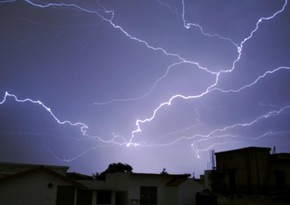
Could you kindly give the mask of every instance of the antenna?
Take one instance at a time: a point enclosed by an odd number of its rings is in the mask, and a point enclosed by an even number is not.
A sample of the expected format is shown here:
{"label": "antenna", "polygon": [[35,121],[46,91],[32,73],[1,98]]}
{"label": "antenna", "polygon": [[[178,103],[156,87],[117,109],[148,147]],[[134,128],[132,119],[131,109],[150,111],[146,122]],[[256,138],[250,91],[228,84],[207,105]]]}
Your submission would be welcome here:
{"label": "antenna", "polygon": [[209,168],[213,170],[216,169],[215,162],[215,150],[210,150],[210,154],[209,152],[210,156],[210,165],[212,166]]}
{"label": "antenna", "polygon": [[274,145],[272,152],[273,155],[276,154],[276,147]]}
{"label": "antenna", "polygon": [[215,158],[215,150],[212,150],[212,156],[211,154],[212,160],[212,168],[213,170],[216,169]]}

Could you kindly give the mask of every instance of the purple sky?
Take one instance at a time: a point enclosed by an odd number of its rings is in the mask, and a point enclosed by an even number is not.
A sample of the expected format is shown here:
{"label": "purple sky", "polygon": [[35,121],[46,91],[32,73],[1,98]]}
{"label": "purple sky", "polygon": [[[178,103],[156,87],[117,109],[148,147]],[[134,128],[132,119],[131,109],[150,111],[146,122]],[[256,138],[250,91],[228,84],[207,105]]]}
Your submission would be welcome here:
{"label": "purple sky", "polygon": [[276,152],[289,152],[290,148],[290,6],[287,1],[279,0],[232,1],[228,0],[217,1],[169,0],[118,1],[108,0],[62,1],[0,0],[0,161],[68,165],[74,171],[90,174],[103,171],[110,163],[121,162],[130,164],[135,172],[161,172],[164,167],[170,173],[190,173],[195,172],[197,176],[210,166],[210,150],[221,151],[249,146],[276,147]]}

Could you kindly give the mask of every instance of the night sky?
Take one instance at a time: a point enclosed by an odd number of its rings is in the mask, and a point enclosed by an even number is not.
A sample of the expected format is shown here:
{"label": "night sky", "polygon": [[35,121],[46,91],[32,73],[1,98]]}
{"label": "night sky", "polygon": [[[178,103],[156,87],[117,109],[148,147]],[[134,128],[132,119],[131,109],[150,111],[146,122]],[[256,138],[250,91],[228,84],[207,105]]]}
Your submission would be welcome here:
{"label": "night sky", "polygon": [[70,166],[70,170],[89,174],[104,171],[110,163],[120,162],[130,164],[135,172],[149,172],[160,173],[164,167],[170,173],[190,173],[201,174],[203,170],[211,167],[210,158],[211,149],[217,152],[251,146],[275,147],[276,152],[290,152],[290,6],[286,0],[262,0],[242,1],[223,0],[219,1],[175,0],[78,0],[64,1],[0,0],[0,161],[9,162],[53,164]]}

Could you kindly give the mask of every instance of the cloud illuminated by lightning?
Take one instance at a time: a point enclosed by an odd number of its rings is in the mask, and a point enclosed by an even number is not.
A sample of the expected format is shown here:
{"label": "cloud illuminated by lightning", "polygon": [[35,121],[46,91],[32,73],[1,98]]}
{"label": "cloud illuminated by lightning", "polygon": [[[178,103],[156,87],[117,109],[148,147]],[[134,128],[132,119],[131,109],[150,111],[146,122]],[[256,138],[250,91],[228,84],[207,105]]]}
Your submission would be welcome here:
{"label": "cloud illuminated by lightning", "polygon": [[[155,145],[155,144],[150,145],[134,142],[137,134],[142,132],[142,125],[151,122],[157,116],[159,111],[165,107],[172,105],[176,99],[192,100],[201,98],[213,92],[229,93],[237,93],[254,86],[267,76],[283,70],[290,70],[290,66],[281,66],[266,72],[259,76],[252,82],[235,89],[222,89],[217,86],[220,81],[220,76],[234,71],[236,69],[236,65],[242,57],[244,45],[249,42],[258,30],[262,23],[271,20],[284,11],[288,1],[286,0],[281,8],[273,14],[267,17],[262,17],[256,22],[255,27],[241,42],[237,43],[231,39],[217,34],[212,34],[205,31],[201,25],[195,23],[187,22],[185,9],[186,5],[185,0],[182,0],[182,20],[185,29],[198,29],[201,34],[209,38],[215,38],[229,43],[236,48],[237,56],[233,61],[231,67],[220,71],[213,71],[203,66],[198,62],[188,60],[180,55],[181,54],[171,52],[161,47],[157,47],[142,39],[140,39],[129,33],[121,26],[114,23],[114,11],[105,9],[100,3],[100,10],[94,10],[82,7],[76,4],[68,3],[53,3],[24,0],[27,4],[41,9],[56,8],[56,7],[77,10],[88,14],[95,15],[104,22],[107,23],[127,37],[131,40],[140,43],[149,49],[155,52],[160,52],[167,56],[176,58],[176,62],[167,67],[166,72],[154,82],[149,91],[141,96],[133,98],[121,99],[114,99],[104,102],[96,102],[95,104],[101,106],[115,102],[125,102],[144,99],[150,95],[162,80],[166,79],[171,69],[180,64],[191,64],[197,66],[197,68],[215,77],[215,80],[202,92],[196,95],[190,95],[186,96],[181,94],[177,94],[172,96],[166,101],[158,105],[147,118],[142,119],[138,119],[135,121],[136,129],[132,131],[128,141],[123,136],[113,133],[113,138],[110,140],[105,140],[99,137],[89,135],[87,131],[89,128],[85,123],[79,122],[74,123],[68,120],[61,120],[53,113],[51,109],[39,100],[33,100],[29,98],[20,99],[14,94],[6,92],[0,105],[6,102],[7,97],[12,97],[17,103],[30,103],[38,105],[45,109],[56,122],[61,125],[67,125],[75,127],[79,127],[82,135],[96,139],[104,143],[110,143],[119,145],[134,146],[167,146],[172,145],[182,140],[194,140],[192,147],[198,156],[200,151],[208,150],[217,144],[213,144],[205,149],[199,149],[196,144],[203,141],[215,138],[234,137],[224,132],[226,132],[237,127],[244,127],[251,126],[263,119],[270,118],[290,109],[290,105],[287,105],[281,108],[270,111],[265,114],[258,116],[253,120],[249,122],[242,122],[230,125],[210,131],[209,133],[202,135],[187,136],[181,137],[166,144]],[[88,149],[76,156],[72,160],[77,158],[85,154],[92,149]],[[0,3],[11,3],[16,2],[13,0],[2,0]],[[259,139],[269,134],[265,134],[255,139]],[[158,2],[166,6],[169,6],[160,1],[159,0]],[[216,143],[218,144],[223,144],[226,142]]]}
{"label": "cloud illuminated by lightning", "polygon": [[[205,33],[201,28],[201,32],[205,35],[212,37],[216,36],[222,39],[226,39],[229,40],[237,47],[238,57],[234,60],[231,68],[227,70],[223,70],[216,73],[204,68],[201,69],[206,70],[210,73],[216,75],[216,81],[212,84],[202,93],[198,95],[192,96],[186,96],[179,94],[173,96],[167,101],[162,103],[156,108],[155,108],[151,117],[141,120],[138,119],[136,122],[136,127],[137,127],[133,132],[132,130],[132,135],[130,140],[127,146],[130,146],[136,134],[141,132],[141,124],[143,124],[152,121],[155,117],[160,109],[161,109],[165,106],[170,106],[173,102],[176,99],[180,98],[186,100],[200,98],[207,94],[212,90],[215,89],[215,88],[219,81],[219,77],[221,73],[228,73],[234,71],[236,63],[240,60],[241,57],[244,44],[252,38],[254,34],[259,28],[259,24],[263,22],[263,21],[267,21],[272,19],[285,10],[285,8],[288,2],[287,0],[285,0],[285,1],[281,9],[276,12],[272,15],[268,17],[262,17],[256,22],[256,26],[255,27],[250,33],[250,35],[243,39],[238,46],[232,41],[229,39],[220,36],[215,34],[211,35]],[[198,27],[200,30],[201,26],[197,24],[187,23],[185,22],[184,17],[184,0],[183,2],[183,12],[182,16],[184,21],[185,27],[188,29],[192,26]],[[198,64],[200,63],[191,62],[200,68],[202,67]],[[254,82],[252,85],[255,84]],[[190,60],[189,63],[191,63]],[[257,81],[259,80],[258,78]]]}

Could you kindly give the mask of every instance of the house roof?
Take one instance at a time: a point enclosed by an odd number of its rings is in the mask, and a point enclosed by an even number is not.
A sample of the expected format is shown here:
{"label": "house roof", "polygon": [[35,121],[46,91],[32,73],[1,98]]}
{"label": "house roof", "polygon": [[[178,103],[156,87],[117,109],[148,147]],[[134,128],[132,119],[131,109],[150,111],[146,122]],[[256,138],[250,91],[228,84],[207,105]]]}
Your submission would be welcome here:
{"label": "house roof", "polygon": [[172,186],[176,187],[180,185],[187,180],[190,176],[190,174],[164,174],[160,173],[162,174],[150,173],[132,173],[132,175],[143,176],[148,176],[161,177],[165,177],[169,178],[169,181],[164,185],[168,186]]}
{"label": "house roof", "polygon": [[50,169],[44,166],[39,166],[25,171],[14,174],[8,175],[1,178],[0,179],[0,183],[8,181],[12,179],[17,179],[15,178],[21,177],[38,172],[42,171],[46,173],[62,180],[72,185],[80,187],[85,186],[79,182],[76,181],[58,173],[53,171]]}
{"label": "house roof", "polygon": [[[118,172],[114,173],[107,173],[110,175],[117,175],[118,176],[112,179],[118,181],[122,181],[122,176],[129,176],[128,180],[132,177],[133,177],[132,181],[133,180],[137,178],[143,178],[147,179],[151,178],[155,179],[160,178],[164,179],[164,185],[167,186],[177,187],[187,180],[190,175],[191,174],[168,174],[148,173],[143,173],[122,172]],[[115,189],[113,190],[118,190],[121,188],[116,186],[112,187],[112,185],[105,180],[94,180],[90,179],[90,180],[81,179],[80,182],[81,182],[89,189],[101,189],[106,190],[106,189],[110,190]]]}
{"label": "house roof", "polygon": [[[41,166],[41,164],[30,164],[18,163],[0,162],[0,175],[13,175],[22,172],[30,170],[38,167]],[[67,166],[49,165],[42,165],[43,166],[52,170],[60,174],[64,175],[68,172],[66,171],[70,168]]]}
{"label": "house roof", "polygon": [[13,167],[26,167],[33,168],[41,166],[43,166],[51,168],[59,168],[67,170],[70,168],[68,166],[54,165],[42,165],[38,164],[22,163],[18,163],[4,162],[0,162],[0,167],[6,166]]}
{"label": "house roof", "polygon": [[78,180],[87,180],[85,179],[89,180],[91,180],[94,178],[91,176],[75,172],[68,172],[66,176],[73,179]]}
{"label": "house roof", "polygon": [[129,173],[132,175],[142,175],[146,176],[144,175],[149,176],[163,176],[178,177],[188,177],[191,175],[189,174],[164,174],[160,173],[162,174],[158,173]]}
{"label": "house roof", "polygon": [[172,186],[176,187],[180,185],[188,179],[188,176],[186,175],[181,175],[179,176],[173,176],[171,180],[167,182],[166,186],[167,185],[168,186]]}
{"label": "house roof", "polygon": [[114,173],[106,173],[109,174],[121,174],[131,176],[142,176],[146,177],[144,176],[153,177],[185,177],[187,178],[191,176],[190,174],[172,174],[156,173],[142,173],[126,172],[116,172]]}
{"label": "house roof", "polygon": [[242,148],[233,150],[229,150],[215,153],[215,155],[223,154],[228,153],[238,152],[251,151],[265,151],[270,152],[271,148],[263,147],[244,147],[246,148]]}

